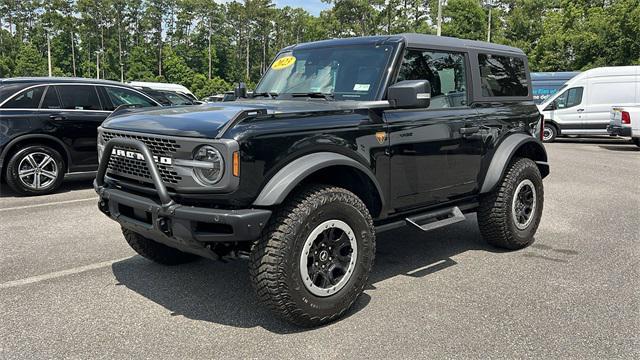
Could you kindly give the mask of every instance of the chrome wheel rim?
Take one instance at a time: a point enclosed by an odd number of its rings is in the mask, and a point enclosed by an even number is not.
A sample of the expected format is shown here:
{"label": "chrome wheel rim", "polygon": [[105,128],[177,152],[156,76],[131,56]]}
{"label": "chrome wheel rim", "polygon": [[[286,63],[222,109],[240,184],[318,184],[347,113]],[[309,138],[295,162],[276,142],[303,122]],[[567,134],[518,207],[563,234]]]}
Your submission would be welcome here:
{"label": "chrome wheel rim", "polygon": [[55,160],[48,154],[41,152],[34,152],[28,154],[20,160],[18,167],[18,177],[20,181],[25,187],[35,190],[40,190],[48,188],[57,180],[59,172],[58,166]]}
{"label": "chrome wheel rim", "polygon": [[532,223],[537,205],[536,190],[534,185],[531,180],[526,179],[520,182],[515,191],[512,203],[512,217],[515,224],[518,229],[523,230],[527,228]]}
{"label": "chrome wheel rim", "polygon": [[546,125],[543,129],[543,141],[547,141],[551,139],[553,136],[554,130],[547,126]]}
{"label": "chrome wheel rim", "polygon": [[357,242],[354,232],[350,226],[341,220],[328,220],[317,226],[306,239],[300,258],[300,273],[304,284],[308,291],[317,296],[322,297],[330,296],[341,290],[350,279],[355,269],[357,254]]}

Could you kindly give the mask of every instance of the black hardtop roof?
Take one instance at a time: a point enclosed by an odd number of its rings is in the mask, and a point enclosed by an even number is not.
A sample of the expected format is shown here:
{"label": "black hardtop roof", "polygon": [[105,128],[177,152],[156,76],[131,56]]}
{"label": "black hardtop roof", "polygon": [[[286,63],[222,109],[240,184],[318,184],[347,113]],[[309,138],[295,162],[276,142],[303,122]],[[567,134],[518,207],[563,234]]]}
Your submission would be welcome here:
{"label": "black hardtop roof", "polygon": [[413,33],[406,33],[402,34],[377,36],[372,36],[345,38],[324,40],[298,44],[287,47],[282,50],[302,49],[306,48],[357,45],[378,44],[387,44],[403,42],[409,47],[428,47],[430,46],[450,48],[454,50],[467,50],[471,49],[492,52],[510,53],[525,56],[524,52],[520,49],[514,47],[503,45],[479,41],[442,36],[438,36]]}
{"label": "black hardtop roof", "polygon": [[0,84],[38,84],[61,83],[89,83],[93,84],[116,85],[130,88],[132,86],[115,81],[107,80],[86,78],[72,77],[16,77],[14,78],[8,78],[0,79]]}

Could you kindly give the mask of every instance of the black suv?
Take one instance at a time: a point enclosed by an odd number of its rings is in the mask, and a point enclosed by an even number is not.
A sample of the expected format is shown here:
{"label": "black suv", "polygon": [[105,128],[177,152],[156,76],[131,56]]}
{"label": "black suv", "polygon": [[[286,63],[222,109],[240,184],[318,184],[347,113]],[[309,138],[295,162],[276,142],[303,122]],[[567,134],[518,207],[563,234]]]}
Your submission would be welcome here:
{"label": "black suv", "polygon": [[96,145],[97,128],[114,109],[123,104],[135,104],[139,106],[159,106],[158,102],[137,90],[117,82],[74,78],[15,78],[11,79],[0,79],[0,173],[9,186],[19,193],[29,195],[40,195],[52,192],[60,185],[66,174],[73,173],[95,171],[98,164]]}
{"label": "black suv", "polygon": [[336,319],[352,305],[364,288],[374,261],[376,233],[407,225],[424,232],[466,219],[464,213],[477,212],[481,233],[488,242],[502,248],[519,249],[531,244],[543,212],[543,178],[549,174],[546,152],[539,138],[542,119],[533,101],[526,56],[517,48],[459,39],[412,34],[321,41],[287,47],[279,53],[249,100],[158,110],[136,110],[107,119],[99,131],[101,161],[95,185],[101,211],[121,224],[126,241],[142,256],[162,264],[180,264],[199,256],[214,258],[248,252],[250,275],[259,299],[290,322],[310,327]]}

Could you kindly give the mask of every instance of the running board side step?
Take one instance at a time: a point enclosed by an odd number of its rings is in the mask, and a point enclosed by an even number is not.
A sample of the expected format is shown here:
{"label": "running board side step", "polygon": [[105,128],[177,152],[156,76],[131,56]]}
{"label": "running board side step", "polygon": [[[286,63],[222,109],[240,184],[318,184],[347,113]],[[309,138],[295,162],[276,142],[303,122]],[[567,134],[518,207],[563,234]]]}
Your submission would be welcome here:
{"label": "running board side step", "polygon": [[465,217],[460,209],[456,205],[456,207],[445,209],[438,211],[419,215],[404,219],[407,223],[412,225],[422,231],[429,231],[459,222],[464,221]]}
{"label": "running board side step", "polygon": [[[459,222],[464,221],[465,217],[459,206],[442,209],[423,213],[408,217],[403,220],[401,220],[377,226],[376,227],[376,232],[382,232],[398,228],[408,225],[412,225],[422,231],[429,231]],[[466,209],[476,208],[477,204],[469,204],[467,205],[461,205]]]}

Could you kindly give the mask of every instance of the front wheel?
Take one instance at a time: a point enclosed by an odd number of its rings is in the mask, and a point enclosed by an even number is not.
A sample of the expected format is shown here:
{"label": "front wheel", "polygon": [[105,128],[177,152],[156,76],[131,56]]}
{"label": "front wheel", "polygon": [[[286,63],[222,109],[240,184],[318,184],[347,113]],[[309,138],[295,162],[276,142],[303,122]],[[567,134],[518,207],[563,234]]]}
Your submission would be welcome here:
{"label": "front wheel", "polygon": [[478,214],[478,221],[481,233],[487,242],[497,247],[515,250],[523,248],[534,242],[534,235],[541,219],[544,199],[542,178],[539,170],[535,162],[527,158],[518,158],[511,163],[504,177],[495,190],[481,198]]}
{"label": "front wheel", "polygon": [[252,250],[250,262],[250,275],[259,300],[286,320],[301,326],[317,326],[336,319],[349,309],[363,291],[373,264],[375,253],[375,236],[372,218],[363,202],[354,194],[344,189],[331,186],[313,186],[302,191],[286,203],[273,217],[262,239],[256,242]]}
{"label": "front wheel", "polygon": [[558,134],[558,130],[557,129],[554,125],[550,124],[545,124],[543,130],[543,142],[548,143],[554,142]]}

